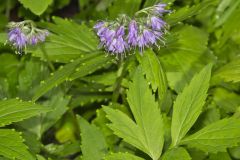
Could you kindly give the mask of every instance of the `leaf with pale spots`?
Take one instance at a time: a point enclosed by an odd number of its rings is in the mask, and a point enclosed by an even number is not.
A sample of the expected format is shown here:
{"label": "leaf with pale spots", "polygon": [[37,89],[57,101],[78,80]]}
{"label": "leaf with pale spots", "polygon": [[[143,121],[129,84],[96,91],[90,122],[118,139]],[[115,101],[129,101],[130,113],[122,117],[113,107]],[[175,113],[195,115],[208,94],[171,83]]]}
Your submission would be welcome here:
{"label": "leaf with pale spots", "polygon": [[20,134],[20,133],[17,132],[13,130],[7,129],[0,129],[0,155],[1,155],[8,158],[12,159],[27,160],[35,160],[34,156],[27,150],[27,146],[22,142],[24,141]]}
{"label": "leaf with pale spots", "polygon": [[28,102],[22,101],[15,99],[10,99],[8,100],[4,100],[0,101],[0,127],[10,124],[14,122],[22,121],[23,120],[46,112],[51,111],[51,108],[50,108],[36,104],[32,102]]}

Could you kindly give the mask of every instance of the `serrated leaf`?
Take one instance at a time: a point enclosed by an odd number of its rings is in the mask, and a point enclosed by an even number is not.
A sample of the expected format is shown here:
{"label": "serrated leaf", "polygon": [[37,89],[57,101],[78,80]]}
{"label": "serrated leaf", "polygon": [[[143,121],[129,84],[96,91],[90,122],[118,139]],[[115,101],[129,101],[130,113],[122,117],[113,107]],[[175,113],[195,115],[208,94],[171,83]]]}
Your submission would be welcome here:
{"label": "serrated leaf", "polygon": [[108,155],[103,159],[106,160],[143,160],[143,159],[132,154],[128,153],[112,153]]}
{"label": "serrated leaf", "polygon": [[168,15],[166,18],[167,23],[171,25],[173,25],[177,23],[178,22],[180,22],[189,18],[199,13],[211,5],[215,4],[219,1],[215,0],[206,0],[202,2],[190,7],[188,6],[182,8],[173,13]]}
{"label": "serrated leaf", "polygon": [[110,64],[113,63],[113,57],[109,56],[107,57],[103,53],[99,55],[98,55],[93,58],[86,60],[84,63],[80,64],[80,65],[72,75],[71,73],[70,79],[74,80],[75,79],[85,76],[92,73],[97,70],[104,67],[105,66]]}
{"label": "serrated leaf", "polygon": [[60,62],[64,62],[64,63],[68,62],[72,59],[76,59],[82,56],[85,56],[89,54],[99,52],[98,45],[98,40],[93,30],[83,23],[82,24],[78,24],[70,20],[60,18],[56,17],[53,17],[53,21],[56,23],[44,23],[43,26],[48,29],[52,32],[47,39],[43,46],[41,46],[34,50],[32,50],[34,56],[45,58],[43,52],[44,49],[46,53],[47,54],[49,59],[55,61]]}
{"label": "serrated leaf", "polygon": [[106,94],[102,93],[101,94],[97,93],[84,93],[77,96],[77,97],[72,99],[71,104],[71,108],[75,108],[79,106],[84,106],[95,102],[99,102],[106,101],[112,97],[110,94]]}
{"label": "serrated leaf", "polygon": [[128,116],[121,112],[105,107],[105,111],[112,124],[110,124],[110,128],[114,131],[115,134],[122,138],[127,142],[141,150],[149,155],[153,160],[157,160],[160,157],[164,141],[164,133],[163,122],[158,105],[146,81],[142,75],[142,71],[140,66],[135,73],[133,78],[133,82],[129,84],[129,89],[127,93],[128,101],[136,123],[131,120]]}
{"label": "serrated leaf", "polygon": [[41,15],[53,1],[51,0],[19,0],[20,2],[21,3],[22,3],[24,7],[30,9],[33,13],[37,15]]}
{"label": "serrated leaf", "polygon": [[105,111],[107,115],[106,115],[108,119],[113,123],[108,125],[113,130],[116,135],[122,138],[127,142],[139,149],[145,151],[143,152],[147,152],[147,151],[143,145],[142,147],[141,139],[139,138],[142,138],[142,134],[138,126],[125,114],[121,111],[113,109],[108,107],[104,107],[104,111]]}
{"label": "serrated leaf", "polygon": [[51,108],[46,107],[30,102],[20,101],[16,99],[8,99],[10,100],[6,100],[0,101],[0,127],[10,124],[13,122],[16,122],[21,121],[24,119],[30,118],[30,117],[34,116],[47,112],[51,110]]}
{"label": "serrated leaf", "polygon": [[141,55],[138,56],[138,60],[139,60],[142,66],[143,71],[146,75],[147,80],[151,83],[152,88],[155,92],[158,88],[159,91],[158,93],[159,93],[161,98],[165,97],[167,90],[167,81],[165,73],[163,69],[163,67],[160,61],[153,51],[149,49],[149,50],[144,51],[144,53],[141,57]]}
{"label": "serrated leaf", "polygon": [[199,73],[194,76],[189,85],[188,85],[184,88],[183,92],[178,95],[174,104],[173,109],[172,124],[171,129],[172,141],[172,145],[174,146],[178,145],[181,140],[186,134],[195,122],[200,114],[206,98],[211,74],[211,65],[208,65]]}
{"label": "serrated leaf", "polygon": [[117,73],[115,72],[105,72],[107,73],[102,73],[98,75],[93,75],[81,78],[81,80],[88,81],[86,82],[93,83],[97,83],[105,85],[113,85],[117,78]]}
{"label": "serrated leaf", "polygon": [[104,137],[101,131],[93,124],[90,125],[86,120],[80,117],[77,117],[78,123],[81,131],[81,135],[82,141],[81,147],[83,155],[83,160],[102,160],[102,159],[105,155],[107,152],[107,145]]}
{"label": "serrated leaf", "polygon": [[162,160],[190,160],[192,159],[188,153],[187,150],[181,147],[179,148],[175,148],[168,151],[163,155]]}
{"label": "serrated leaf", "polygon": [[240,120],[235,118],[226,118],[228,119],[223,119],[213,123],[209,125],[197,132],[185,138],[181,141],[181,144],[185,144],[191,147],[197,148],[202,150],[206,152],[210,152],[214,153],[219,152],[226,152],[226,148],[236,146],[240,141]]}
{"label": "serrated leaf", "polygon": [[214,79],[218,80],[219,78],[224,80],[226,82],[231,82],[235,83],[240,82],[240,59],[238,58],[234,60],[219,68],[214,74],[213,79]]}
{"label": "serrated leaf", "polygon": [[27,149],[27,147],[23,142],[23,140],[20,134],[17,132],[13,130],[7,129],[0,129],[0,155],[1,155],[8,158],[13,159],[18,158],[16,159],[25,160],[35,160],[35,159],[30,153]]}
{"label": "serrated leaf", "polygon": [[36,89],[35,93],[32,99],[35,101],[40,97],[46,93],[54,87],[59,85],[65,81],[71,81],[77,78],[82,77],[91,73],[95,71],[103,66],[109,63],[106,63],[106,62],[110,61],[111,64],[112,61],[109,60],[112,58],[110,57],[105,57],[104,55],[98,54],[91,54],[89,55],[78,59],[66,65],[62,68],[61,68],[57,71],[56,71]]}

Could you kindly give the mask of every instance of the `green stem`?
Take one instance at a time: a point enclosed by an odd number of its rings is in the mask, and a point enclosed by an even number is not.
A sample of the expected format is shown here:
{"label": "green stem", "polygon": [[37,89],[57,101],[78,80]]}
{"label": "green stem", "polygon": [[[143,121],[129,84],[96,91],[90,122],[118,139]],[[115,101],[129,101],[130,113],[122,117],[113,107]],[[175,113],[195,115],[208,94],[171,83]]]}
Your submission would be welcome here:
{"label": "green stem", "polygon": [[148,7],[138,11],[135,13],[135,16],[140,15],[138,14],[143,13],[148,14],[148,10],[152,9],[152,5],[151,7]]}
{"label": "green stem", "polygon": [[119,68],[118,66],[120,73],[113,87],[113,91],[112,102],[117,102],[118,99],[120,94],[121,84],[124,77],[127,71],[127,67],[132,60],[135,60],[131,58],[133,57],[127,57],[129,58],[125,61],[123,62],[122,60],[119,64]]}

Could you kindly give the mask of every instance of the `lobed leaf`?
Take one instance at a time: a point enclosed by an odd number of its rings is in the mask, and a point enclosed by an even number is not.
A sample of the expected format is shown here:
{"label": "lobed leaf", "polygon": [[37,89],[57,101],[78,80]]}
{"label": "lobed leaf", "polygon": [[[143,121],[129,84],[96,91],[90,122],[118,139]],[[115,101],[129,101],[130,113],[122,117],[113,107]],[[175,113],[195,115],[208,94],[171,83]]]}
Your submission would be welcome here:
{"label": "lobed leaf", "polygon": [[163,122],[157,102],[155,102],[155,98],[152,94],[152,92],[149,87],[146,81],[142,75],[142,71],[140,67],[135,72],[132,83],[130,83],[129,90],[127,93],[127,98],[136,123],[131,120],[127,115],[117,110],[110,109],[105,107],[105,111],[112,124],[110,124],[110,128],[114,131],[115,134],[122,138],[127,142],[131,144],[149,155],[153,160],[157,160],[160,157],[164,141],[164,133]]}

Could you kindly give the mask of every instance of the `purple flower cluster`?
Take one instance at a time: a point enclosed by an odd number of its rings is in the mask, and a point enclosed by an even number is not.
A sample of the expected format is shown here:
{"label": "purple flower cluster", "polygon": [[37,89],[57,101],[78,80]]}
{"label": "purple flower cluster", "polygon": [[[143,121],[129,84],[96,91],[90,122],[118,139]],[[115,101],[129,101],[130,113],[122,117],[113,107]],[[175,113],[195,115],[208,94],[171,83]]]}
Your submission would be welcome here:
{"label": "purple flower cluster", "polygon": [[[167,24],[161,18],[162,14],[168,12],[165,8],[167,6],[164,4],[158,4],[148,8],[147,12],[149,13],[145,19],[141,18],[139,21],[136,17],[134,19],[126,18],[126,15],[112,22],[106,22],[102,21],[97,23],[94,28],[100,40],[100,46],[105,48],[106,51],[116,55],[124,53],[132,49],[139,48],[141,53],[145,47],[149,47],[153,45],[157,45],[157,41],[162,39],[165,29]],[[117,20],[121,20],[120,22]],[[129,32],[126,34],[124,33]]]}
{"label": "purple flower cluster", "polygon": [[47,30],[43,30],[36,28],[31,28],[24,24],[23,22],[17,22],[19,23],[11,22],[10,25],[8,35],[8,39],[9,43],[17,49],[17,53],[22,53],[23,49],[26,48],[27,45],[35,45],[40,42],[44,42],[49,33]]}
{"label": "purple flower cluster", "polygon": [[23,32],[22,32],[20,28],[14,28],[10,30],[8,34],[8,38],[10,43],[17,48],[17,50],[21,51],[23,47],[24,48],[26,46],[27,42],[27,38]]}

